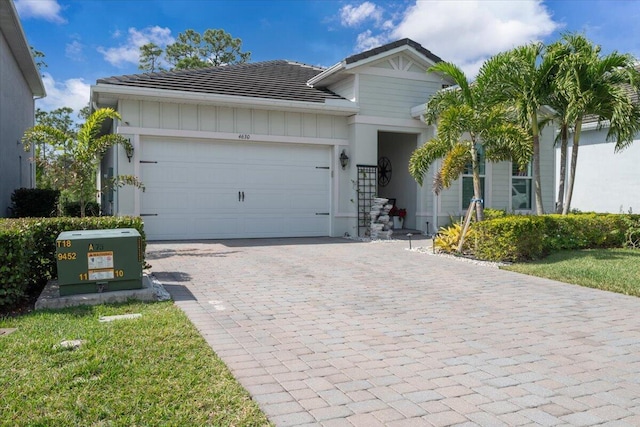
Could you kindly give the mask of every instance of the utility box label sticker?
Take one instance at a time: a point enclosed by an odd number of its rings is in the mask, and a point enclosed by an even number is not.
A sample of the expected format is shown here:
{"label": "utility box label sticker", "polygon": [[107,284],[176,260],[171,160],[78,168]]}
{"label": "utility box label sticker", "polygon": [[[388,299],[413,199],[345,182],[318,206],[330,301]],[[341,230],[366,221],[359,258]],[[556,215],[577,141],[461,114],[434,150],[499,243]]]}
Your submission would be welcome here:
{"label": "utility box label sticker", "polygon": [[88,252],[88,271],[95,270],[114,269],[113,251],[108,251],[104,252]]}
{"label": "utility box label sticker", "polygon": [[99,280],[114,279],[114,270],[112,269],[101,269],[99,270],[89,270],[88,275],[89,273],[89,280]]}

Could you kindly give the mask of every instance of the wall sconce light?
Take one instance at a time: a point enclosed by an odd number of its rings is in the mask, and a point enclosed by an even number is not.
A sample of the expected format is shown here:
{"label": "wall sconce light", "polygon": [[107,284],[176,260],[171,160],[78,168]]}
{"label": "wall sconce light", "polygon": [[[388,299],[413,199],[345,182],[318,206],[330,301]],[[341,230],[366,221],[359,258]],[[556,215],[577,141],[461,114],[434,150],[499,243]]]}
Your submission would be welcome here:
{"label": "wall sconce light", "polygon": [[343,149],[340,155],[339,159],[341,166],[343,170],[348,166],[349,162],[349,158],[346,153],[344,149]]}
{"label": "wall sconce light", "polygon": [[134,153],[134,149],[130,142],[129,144],[125,145],[125,152],[129,162],[130,163]]}

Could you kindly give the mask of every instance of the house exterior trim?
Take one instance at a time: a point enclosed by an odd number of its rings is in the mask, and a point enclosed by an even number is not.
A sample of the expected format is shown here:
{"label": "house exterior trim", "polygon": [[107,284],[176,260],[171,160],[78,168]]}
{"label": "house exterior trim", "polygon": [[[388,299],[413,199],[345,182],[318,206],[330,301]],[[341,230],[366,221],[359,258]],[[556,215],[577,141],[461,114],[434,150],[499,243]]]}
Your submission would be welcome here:
{"label": "house exterior trim", "polygon": [[222,105],[230,107],[249,107],[255,109],[263,109],[299,112],[319,112],[330,115],[347,116],[355,114],[359,111],[358,105],[347,100],[327,100],[323,103],[296,101],[290,101],[250,97],[214,94],[199,93],[184,91],[172,91],[105,84],[101,83],[91,87],[91,101],[99,104],[104,102],[100,97],[111,98],[140,100],[167,101],[205,105]]}
{"label": "house exterior trim", "polygon": [[422,130],[425,129],[426,125],[418,120],[406,119],[400,119],[386,118],[375,116],[369,116],[357,115],[348,118],[346,122],[350,125],[357,124],[363,124],[383,126],[398,127],[408,127]]}
{"label": "house exterior trim", "polygon": [[217,140],[237,140],[240,142],[254,142],[277,143],[315,145],[348,146],[348,139],[317,138],[292,136],[269,135],[240,133],[222,132],[214,132],[190,130],[165,129],[155,128],[133,127],[121,125],[117,127],[117,133],[127,135],[138,135],[160,137],[189,138]]}
{"label": "house exterior trim", "polygon": [[0,1],[0,30],[4,36],[17,63],[34,96],[37,97],[45,97],[46,93],[41,76],[34,59],[31,54],[31,50],[18,17],[17,11],[12,1]]}

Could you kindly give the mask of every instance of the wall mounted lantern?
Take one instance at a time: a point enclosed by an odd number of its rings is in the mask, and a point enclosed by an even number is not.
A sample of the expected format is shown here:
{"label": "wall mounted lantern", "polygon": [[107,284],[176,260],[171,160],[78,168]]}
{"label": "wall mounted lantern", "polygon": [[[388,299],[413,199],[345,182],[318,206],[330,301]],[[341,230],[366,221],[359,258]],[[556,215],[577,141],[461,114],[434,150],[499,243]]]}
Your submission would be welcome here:
{"label": "wall mounted lantern", "polygon": [[348,166],[349,162],[349,158],[346,153],[344,149],[343,149],[341,153],[339,158],[341,166],[343,170]]}
{"label": "wall mounted lantern", "polygon": [[130,163],[134,153],[134,149],[132,144],[129,141],[129,144],[126,144],[125,147],[125,152],[129,162]]}

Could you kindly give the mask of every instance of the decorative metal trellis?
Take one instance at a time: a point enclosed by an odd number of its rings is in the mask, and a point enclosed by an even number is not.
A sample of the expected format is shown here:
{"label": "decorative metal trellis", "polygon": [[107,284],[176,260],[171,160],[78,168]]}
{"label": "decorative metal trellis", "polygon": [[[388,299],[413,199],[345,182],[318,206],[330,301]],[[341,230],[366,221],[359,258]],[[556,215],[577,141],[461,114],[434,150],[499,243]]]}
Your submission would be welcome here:
{"label": "decorative metal trellis", "polygon": [[371,221],[370,216],[371,208],[373,204],[373,200],[377,193],[378,171],[378,167],[375,165],[357,165],[358,172],[357,183],[358,215],[358,236],[368,235],[370,232],[370,225]]}

